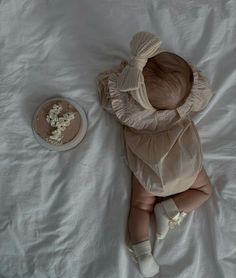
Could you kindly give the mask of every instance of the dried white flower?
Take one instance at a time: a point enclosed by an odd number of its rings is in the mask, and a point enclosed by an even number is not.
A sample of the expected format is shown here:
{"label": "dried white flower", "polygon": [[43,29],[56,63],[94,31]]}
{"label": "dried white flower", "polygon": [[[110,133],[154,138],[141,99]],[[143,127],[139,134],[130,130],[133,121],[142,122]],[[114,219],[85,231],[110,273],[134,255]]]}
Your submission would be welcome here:
{"label": "dried white flower", "polygon": [[184,218],[186,217],[187,213],[183,212],[179,213],[177,215],[170,219],[169,223],[168,224],[171,230],[172,229],[173,229],[181,224]]}
{"label": "dried white flower", "polygon": [[71,112],[64,113],[62,117],[58,117],[58,116],[63,109],[61,105],[54,104],[52,109],[50,109],[49,113],[46,117],[47,122],[53,127],[56,127],[56,129],[52,131],[51,136],[48,137],[50,138],[46,138],[47,141],[53,144],[58,145],[62,144],[63,135],[63,131],[70,125],[71,119],[72,121],[75,117],[75,114],[77,113]]}

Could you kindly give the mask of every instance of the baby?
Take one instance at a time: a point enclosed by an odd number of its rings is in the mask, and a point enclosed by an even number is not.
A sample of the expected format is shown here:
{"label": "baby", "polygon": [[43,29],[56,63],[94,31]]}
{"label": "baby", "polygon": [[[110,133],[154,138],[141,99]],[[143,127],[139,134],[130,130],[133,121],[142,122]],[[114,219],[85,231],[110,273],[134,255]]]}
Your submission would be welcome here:
{"label": "baby", "polygon": [[[159,267],[152,255],[151,245],[149,238],[149,224],[151,212],[155,214],[157,239],[165,238],[169,229],[181,223],[188,213],[196,209],[208,200],[212,192],[211,184],[202,163],[202,152],[199,137],[194,124],[190,117],[190,113],[199,111],[205,108],[212,96],[208,81],[202,75],[195,67],[177,55],[160,48],[161,42],[155,35],[147,32],[136,33],[130,43],[132,58],[127,62],[122,62],[120,67],[103,73],[98,76],[98,92],[103,107],[117,119],[124,127],[124,138],[127,161],[132,173],[132,192],[128,226],[130,242],[141,272],[144,277],[151,277],[159,273]],[[162,202],[156,203],[157,197],[165,197]]]}

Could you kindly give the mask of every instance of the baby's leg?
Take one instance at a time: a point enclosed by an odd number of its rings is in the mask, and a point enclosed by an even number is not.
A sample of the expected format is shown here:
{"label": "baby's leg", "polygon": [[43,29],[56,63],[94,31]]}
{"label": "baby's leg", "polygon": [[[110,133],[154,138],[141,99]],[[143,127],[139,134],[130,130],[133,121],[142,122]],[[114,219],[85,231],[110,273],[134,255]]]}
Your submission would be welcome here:
{"label": "baby's leg", "polygon": [[178,194],[173,195],[169,198],[161,203],[156,205],[154,209],[156,219],[157,227],[157,238],[162,240],[166,236],[169,230],[170,224],[175,226],[176,224],[180,224],[186,215],[186,214],[199,207],[208,200],[212,192],[212,188],[208,177],[204,169],[202,169],[190,189]]}
{"label": "baby's leg", "polygon": [[152,254],[152,250],[151,245],[149,238],[148,232],[149,228],[150,214],[152,213],[155,200],[155,196],[145,191],[145,190],[142,186],[134,176],[132,176],[132,194],[130,211],[129,218],[129,237],[132,244],[132,248],[137,261],[139,266],[140,271],[144,277],[152,277],[159,272],[159,267]]}
{"label": "baby's leg", "polygon": [[184,192],[174,195],[172,198],[174,201],[179,210],[180,211],[189,212],[196,209],[202,205],[202,204],[208,200],[212,193],[212,187],[208,176],[205,170],[206,169],[202,169],[190,189]]}
{"label": "baby's leg", "polygon": [[149,223],[150,219],[150,215],[153,211],[153,209],[156,197],[150,193],[146,192],[145,190],[136,178],[135,176],[132,176],[132,194],[131,205],[130,209],[128,225],[129,227],[129,237],[131,241],[132,244],[134,244],[147,240],[149,236],[148,235]]}

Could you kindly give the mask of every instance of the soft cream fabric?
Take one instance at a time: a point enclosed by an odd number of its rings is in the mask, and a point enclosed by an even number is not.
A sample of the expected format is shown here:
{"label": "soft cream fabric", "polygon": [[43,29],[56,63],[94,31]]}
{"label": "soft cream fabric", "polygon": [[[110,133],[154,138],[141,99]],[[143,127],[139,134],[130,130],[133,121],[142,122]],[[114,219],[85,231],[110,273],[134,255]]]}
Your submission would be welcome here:
{"label": "soft cream fabric", "polygon": [[[184,104],[175,109],[169,110],[146,109],[132,97],[131,92],[120,91],[121,81],[125,79],[119,77],[125,72],[123,67],[118,68],[103,73],[98,76],[98,92],[103,108],[117,118],[124,127],[124,134],[127,158],[129,166],[131,170],[145,189],[153,194],[157,196],[167,196],[187,190],[193,183],[202,167],[202,155],[201,146],[198,134],[189,114],[193,111],[199,111],[205,108],[212,96],[212,93],[207,79],[200,73],[195,66],[190,64],[193,71],[193,84],[192,89]],[[129,74],[125,71],[126,79]],[[163,50],[158,49],[160,54]]]}
{"label": "soft cream fabric", "polygon": [[143,69],[147,62],[148,58],[154,57],[156,55],[160,52],[160,48],[161,42],[156,36],[148,32],[139,32],[134,35],[130,43],[130,48],[132,56],[133,55],[126,67],[123,70],[119,76],[117,82],[117,86],[121,92],[130,92],[133,98],[144,108],[150,110],[154,109],[150,103],[147,96],[146,89],[144,82],[144,78],[142,73]]}

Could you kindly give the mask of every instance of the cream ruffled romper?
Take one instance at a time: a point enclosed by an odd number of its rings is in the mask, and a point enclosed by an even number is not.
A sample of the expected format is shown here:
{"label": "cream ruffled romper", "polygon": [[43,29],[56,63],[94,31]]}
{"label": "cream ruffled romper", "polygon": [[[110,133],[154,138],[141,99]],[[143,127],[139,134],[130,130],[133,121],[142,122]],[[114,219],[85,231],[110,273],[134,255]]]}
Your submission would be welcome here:
{"label": "cream ruffled romper", "polygon": [[131,42],[131,51],[133,55],[127,66],[121,66],[109,71],[101,73],[98,77],[98,91],[100,100],[104,109],[115,117],[124,127],[124,137],[127,160],[129,167],[140,183],[146,190],[156,196],[167,196],[182,192],[190,188],[198,175],[202,167],[202,151],[199,136],[194,124],[190,116],[191,112],[201,111],[205,108],[212,96],[212,93],[208,81],[194,65],[189,64],[193,71],[193,85],[191,91],[184,104],[175,109],[169,110],[158,110],[150,105],[147,97],[142,70],[146,63],[148,58],[154,57],[160,53],[166,51],[160,48],[161,41],[152,34],[145,32],[135,34]]}

